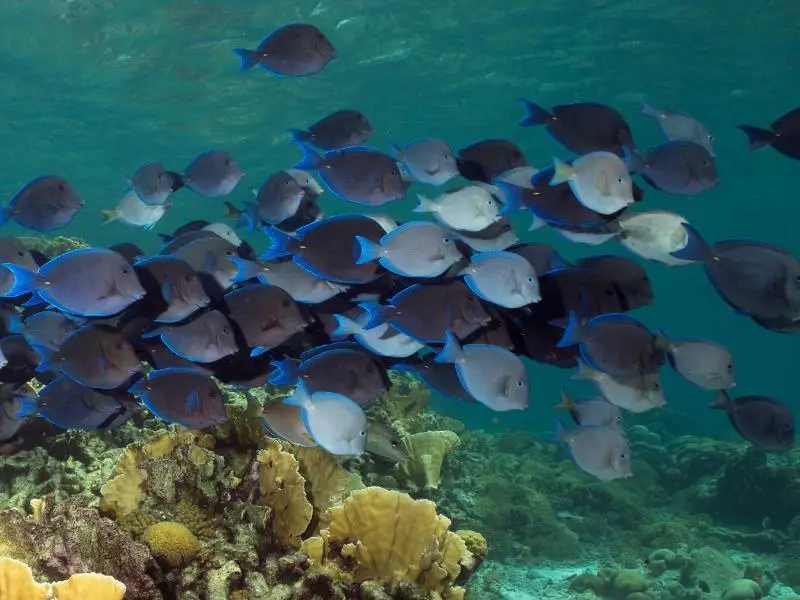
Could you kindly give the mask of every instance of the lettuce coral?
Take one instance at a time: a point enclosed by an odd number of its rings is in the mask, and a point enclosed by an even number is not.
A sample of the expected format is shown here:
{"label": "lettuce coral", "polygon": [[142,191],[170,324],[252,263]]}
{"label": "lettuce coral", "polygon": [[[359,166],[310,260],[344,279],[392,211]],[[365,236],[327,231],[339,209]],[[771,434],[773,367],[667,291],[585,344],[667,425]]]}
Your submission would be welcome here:
{"label": "lettuce coral", "polygon": [[67,580],[52,584],[36,582],[30,567],[24,563],[13,559],[0,557],[0,599],[5,600],[121,600],[126,592],[126,586],[112,577],[95,573],[81,573],[73,575]]}

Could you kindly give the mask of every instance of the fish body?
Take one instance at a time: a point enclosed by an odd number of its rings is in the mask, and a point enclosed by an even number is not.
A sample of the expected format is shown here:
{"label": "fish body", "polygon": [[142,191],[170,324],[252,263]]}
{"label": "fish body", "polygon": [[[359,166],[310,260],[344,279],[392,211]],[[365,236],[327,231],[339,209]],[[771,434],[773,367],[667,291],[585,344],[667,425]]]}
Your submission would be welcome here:
{"label": "fish body", "polygon": [[178,174],[168,172],[160,162],[149,162],[141,165],[129,179],[131,189],[144,204],[155,206],[164,205],[171,194],[184,184]]}
{"label": "fish body", "polygon": [[593,382],[605,398],[614,405],[633,413],[640,413],[664,406],[666,404],[660,379],[658,372],[653,373],[634,378],[617,378],[597,370],[593,369],[581,361],[579,365],[579,372],[574,378]]}
{"label": "fish body", "polygon": [[[306,130],[290,129],[289,131],[295,143],[308,143],[323,151],[337,150],[349,147],[361,146],[374,132],[372,126],[364,115],[357,110],[345,109],[330,114],[311,125]],[[319,191],[317,195],[323,193]]]}
{"label": "fish body", "polygon": [[795,417],[789,408],[777,400],[763,396],[744,396],[733,399],[724,391],[720,391],[716,400],[710,408],[720,409],[726,412],[731,423],[740,436],[763,450],[778,450],[790,448],[794,445],[795,431]]}
{"label": "fish body", "polygon": [[420,194],[416,195],[419,203],[413,211],[417,213],[432,213],[436,219],[446,226],[463,231],[481,231],[501,218],[499,213],[500,207],[498,201],[482,186],[468,186],[448,191],[434,200],[428,198]]}
{"label": "fish body", "polygon": [[458,167],[454,151],[445,141],[437,138],[424,138],[412,142],[403,147],[391,145],[391,152],[396,159],[405,166],[412,178],[418,182],[437,186],[445,184],[459,174]]}
{"label": "fish body", "polygon": [[209,150],[198,155],[186,168],[183,174],[183,179],[187,188],[202,196],[212,198],[227,196],[233,191],[245,174],[232,156],[225,151],[217,150]]}
{"label": "fish body", "polygon": [[584,155],[573,161],[571,165],[557,159],[554,162],[554,172],[551,185],[567,182],[578,201],[591,210],[600,214],[611,214],[624,209],[634,202],[632,182],[627,166],[617,155],[609,152],[599,151]]}
{"label": "fish body", "polygon": [[685,113],[668,109],[658,109],[646,104],[641,112],[645,115],[654,118],[668,140],[680,140],[693,142],[700,145],[706,149],[711,157],[715,157],[714,144],[714,136],[705,125]]}
{"label": "fish body", "polygon": [[134,190],[129,190],[117,204],[115,208],[102,211],[104,218],[104,224],[117,221],[133,226],[140,227],[148,230],[153,228],[158,221],[164,216],[166,209],[170,207],[169,203],[157,204],[148,204],[141,200]]}
{"label": "fish body", "polygon": [[240,71],[246,71],[257,65],[270,73],[279,77],[300,77],[314,75],[323,70],[336,56],[336,50],[326,36],[315,25],[300,23],[292,23],[277,28],[264,38],[254,50],[239,48],[232,50],[240,59]]}
{"label": "fish body", "polygon": [[617,428],[603,426],[580,426],[567,431],[558,420],[555,432],[552,438],[553,441],[566,444],[569,448],[572,459],[581,470],[601,480],[606,481],[632,477],[630,450],[626,441]]}
{"label": "fish body", "polygon": [[164,344],[175,354],[180,357],[193,362],[206,363],[214,362],[237,352],[238,348],[235,341],[234,334],[228,319],[216,309],[202,314],[188,323],[176,326],[162,326],[146,334],[145,338],[159,336]]}
{"label": "fish body", "polygon": [[796,160],[800,160],[800,108],[796,108],[773,121],[768,129],[747,125],[741,125],[737,127],[747,135],[749,144],[748,149],[753,151],[768,145],[783,155]]}
{"label": "fish body", "polygon": [[627,159],[632,172],[636,172],[655,188],[670,194],[693,196],[717,185],[719,180],[714,159],[705,147],[694,142],[678,140],[662,144],[650,150],[641,157],[634,153],[628,154]]}
{"label": "fish body", "polygon": [[473,255],[468,266],[461,272],[467,285],[480,298],[506,308],[518,308],[541,301],[537,276],[531,264],[518,254],[509,252],[487,252]]}
{"label": "fish body", "polygon": [[41,233],[45,233],[63,228],[69,224],[80,209],[84,206],[84,202],[67,181],[57,175],[43,175],[28,182],[12,197],[7,206],[0,209],[0,224],[11,221],[20,226]]}
{"label": "fish body", "polygon": [[675,257],[673,253],[682,250],[686,245],[688,238],[683,225],[688,222],[685,218],[678,214],[666,211],[645,211],[622,215],[618,220],[619,231],[617,238],[622,245],[635,254],[643,258],[659,262],[668,266],[681,266],[693,262]]}

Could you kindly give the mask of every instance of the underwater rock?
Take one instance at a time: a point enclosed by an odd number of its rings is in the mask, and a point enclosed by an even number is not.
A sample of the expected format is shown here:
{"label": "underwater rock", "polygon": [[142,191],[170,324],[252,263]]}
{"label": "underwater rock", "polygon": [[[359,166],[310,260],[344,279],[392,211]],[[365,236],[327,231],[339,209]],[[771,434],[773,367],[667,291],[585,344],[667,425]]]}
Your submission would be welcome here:
{"label": "underwater rock", "polygon": [[729,584],[721,596],[721,600],[760,600],[763,594],[760,586],[755,581],[748,579],[737,579]]}
{"label": "underwater rock", "polygon": [[126,586],[131,597],[144,600],[161,600],[162,596],[155,585],[160,578],[160,570],[146,546],[135,541],[130,534],[122,531],[110,520],[101,516],[96,509],[81,506],[75,498],[56,504],[45,502],[37,521],[14,509],[0,512],[0,539],[3,546],[13,548],[35,569],[43,571],[56,577],[66,578],[73,574],[91,572],[102,573],[115,578]]}

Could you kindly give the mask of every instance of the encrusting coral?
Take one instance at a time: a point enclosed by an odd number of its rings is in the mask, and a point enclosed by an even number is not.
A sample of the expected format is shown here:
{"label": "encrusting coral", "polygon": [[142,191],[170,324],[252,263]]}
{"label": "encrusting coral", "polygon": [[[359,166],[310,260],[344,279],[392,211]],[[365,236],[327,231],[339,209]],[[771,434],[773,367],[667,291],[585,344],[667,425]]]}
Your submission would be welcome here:
{"label": "encrusting coral", "polygon": [[24,563],[10,558],[0,557],[0,599],[5,600],[122,600],[126,592],[126,586],[112,577],[95,573],[81,573],[72,575],[68,580],[52,583],[39,583],[35,581],[31,568]]}

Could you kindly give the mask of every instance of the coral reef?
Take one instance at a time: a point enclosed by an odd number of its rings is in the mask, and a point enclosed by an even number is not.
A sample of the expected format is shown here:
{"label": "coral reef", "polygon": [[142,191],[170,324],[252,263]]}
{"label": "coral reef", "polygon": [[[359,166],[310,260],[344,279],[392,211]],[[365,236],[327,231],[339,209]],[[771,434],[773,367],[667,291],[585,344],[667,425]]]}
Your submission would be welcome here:
{"label": "coral reef", "polygon": [[17,560],[0,557],[0,597],[4,600],[47,600],[53,598],[57,600],[82,600],[87,598],[93,600],[121,600],[127,591],[125,585],[111,577],[95,573],[81,573],[70,576],[68,580],[57,582],[52,584],[36,582],[29,566]]}

